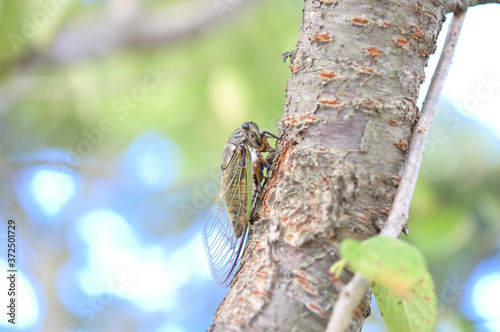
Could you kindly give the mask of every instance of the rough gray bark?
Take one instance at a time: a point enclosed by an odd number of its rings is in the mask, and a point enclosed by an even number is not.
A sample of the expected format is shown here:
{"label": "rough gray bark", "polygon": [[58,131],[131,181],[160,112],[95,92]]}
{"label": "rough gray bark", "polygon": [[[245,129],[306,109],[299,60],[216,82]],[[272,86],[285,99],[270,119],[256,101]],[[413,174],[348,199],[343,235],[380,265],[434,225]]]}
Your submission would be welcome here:
{"label": "rough gray bark", "polygon": [[[408,215],[412,197],[415,187],[428,134],[430,130],[435,110],[451,64],[462,26],[464,22],[466,11],[459,13],[454,13],[447,33],[447,37],[423,104],[418,121],[414,126],[410,146],[398,189],[388,217],[380,233],[381,236],[396,238],[400,237],[401,231],[408,221]],[[348,328],[351,321],[353,312],[362,300],[364,295],[370,284],[369,280],[364,278],[360,273],[356,273],[349,283],[343,289],[336,301],[326,332],[345,332]]]}
{"label": "rough gray bark", "polygon": [[[439,1],[306,0],[297,46],[290,62],[292,74],[288,84],[284,115],[280,124],[280,134],[285,134],[274,164],[282,174],[270,178],[261,196],[255,214],[254,230],[239,271],[228,294],[216,313],[213,331],[247,330],[284,331],[323,331],[338,293],[352,275],[345,271],[337,281],[327,273],[329,267],[339,259],[337,249],[340,242],[347,237],[362,240],[377,234],[386,219],[398,185],[412,128],[418,115],[415,104],[429,54],[434,52],[437,37],[444,19],[445,5]],[[351,322],[350,330],[358,332],[369,313],[369,301],[371,294],[367,294]]]}

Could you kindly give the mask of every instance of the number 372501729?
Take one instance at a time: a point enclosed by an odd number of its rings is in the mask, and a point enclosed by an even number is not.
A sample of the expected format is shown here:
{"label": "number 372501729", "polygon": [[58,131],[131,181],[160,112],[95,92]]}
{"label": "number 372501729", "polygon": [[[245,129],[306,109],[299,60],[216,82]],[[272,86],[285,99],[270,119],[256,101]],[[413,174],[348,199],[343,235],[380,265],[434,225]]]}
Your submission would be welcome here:
{"label": "number 372501729", "polygon": [[8,220],[8,264],[12,269],[15,265],[15,252],[16,246],[15,221],[13,220]]}

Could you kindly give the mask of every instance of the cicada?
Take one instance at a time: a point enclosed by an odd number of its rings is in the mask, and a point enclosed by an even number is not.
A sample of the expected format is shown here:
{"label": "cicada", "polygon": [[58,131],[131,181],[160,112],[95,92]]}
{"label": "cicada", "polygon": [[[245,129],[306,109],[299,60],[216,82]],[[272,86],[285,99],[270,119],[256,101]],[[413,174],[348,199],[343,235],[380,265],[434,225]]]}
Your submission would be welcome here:
{"label": "cicada", "polygon": [[213,278],[218,285],[228,286],[241,258],[250,234],[250,216],[254,202],[261,189],[265,169],[267,168],[277,172],[266,160],[261,153],[271,150],[267,137],[280,138],[266,131],[261,132],[257,124],[253,122],[245,122],[230,135],[222,151],[221,166],[221,186],[214,203],[205,220],[203,228],[203,235],[204,245]]}

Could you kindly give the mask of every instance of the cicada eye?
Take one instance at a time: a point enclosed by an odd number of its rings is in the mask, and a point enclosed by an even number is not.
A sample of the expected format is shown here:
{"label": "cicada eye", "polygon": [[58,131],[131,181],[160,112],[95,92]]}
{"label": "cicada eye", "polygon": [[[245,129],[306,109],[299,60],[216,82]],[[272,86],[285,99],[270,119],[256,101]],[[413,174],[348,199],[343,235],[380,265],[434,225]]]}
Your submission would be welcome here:
{"label": "cicada eye", "polygon": [[242,124],[241,128],[247,130],[251,127],[250,126],[249,123],[246,122]]}

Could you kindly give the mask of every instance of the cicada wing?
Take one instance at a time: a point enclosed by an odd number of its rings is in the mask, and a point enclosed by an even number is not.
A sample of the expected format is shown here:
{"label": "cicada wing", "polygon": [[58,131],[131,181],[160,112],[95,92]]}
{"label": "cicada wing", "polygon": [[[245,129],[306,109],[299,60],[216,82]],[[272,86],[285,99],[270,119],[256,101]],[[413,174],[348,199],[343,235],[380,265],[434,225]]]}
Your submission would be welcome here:
{"label": "cicada wing", "polygon": [[[220,190],[212,207],[211,208],[203,226],[203,238],[205,250],[213,278],[218,285],[223,286],[229,286],[233,275],[243,254],[245,243],[248,237],[249,232],[248,221],[248,205],[245,209],[242,205],[232,213],[233,217],[236,212],[236,222],[244,221],[241,226],[241,233],[237,236],[225,202],[225,197],[231,196],[236,197],[248,196],[249,190],[251,196],[251,182],[245,181],[246,185],[241,184],[242,178],[248,179],[248,171],[251,171],[251,164],[245,162],[245,167],[241,167],[241,158],[250,153],[245,153],[234,158],[225,173],[223,177]],[[250,188],[247,187],[250,182]]]}

